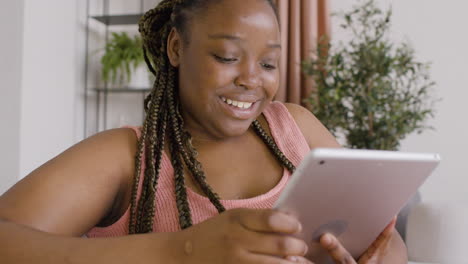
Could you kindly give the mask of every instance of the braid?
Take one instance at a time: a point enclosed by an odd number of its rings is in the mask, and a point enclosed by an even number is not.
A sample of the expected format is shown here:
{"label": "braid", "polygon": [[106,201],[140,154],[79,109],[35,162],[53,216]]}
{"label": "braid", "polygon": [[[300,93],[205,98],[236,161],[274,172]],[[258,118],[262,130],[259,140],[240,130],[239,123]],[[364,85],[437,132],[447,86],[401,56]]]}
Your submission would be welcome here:
{"label": "braid", "polygon": [[175,133],[175,139],[177,143],[185,164],[188,168],[191,173],[194,180],[216,208],[218,211],[220,213],[225,211],[225,207],[221,204],[219,195],[215,193],[206,181],[206,177],[203,171],[201,163],[196,159],[198,153],[192,144],[190,132],[184,131],[184,122],[178,106],[174,107],[175,113],[171,115],[174,119],[174,123],[179,125],[174,129]]}
{"label": "braid", "polygon": [[[149,141],[148,154],[149,154],[146,158],[146,163],[149,168],[145,172],[145,179],[149,182],[144,182],[142,192],[142,199],[147,201],[145,204],[141,203],[139,209],[140,215],[146,212],[142,218],[139,218],[140,222],[139,225],[140,229],[140,233],[149,232],[152,230],[152,224],[154,216],[154,201],[159,174],[158,172],[161,166],[162,155],[164,148],[166,130],[167,124],[167,113],[160,111],[158,117],[153,119],[151,123],[151,131],[158,131],[152,133]],[[153,136],[158,134],[158,137]],[[151,113],[154,117],[155,114]]]}
{"label": "braid", "polygon": [[[184,173],[184,165],[188,169],[195,182],[209,199],[218,212],[222,212],[226,210],[222,204],[219,197],[208,184],[201,164],[197,159],[197,152],[191,141],[191,136],[184,128],[184,122],[180,111],[178,94],[177,69],[170,64],[167,54],[167,42],[169,34],[174,26],[184,36],[190,11],[201,10],[214,0],[162,0],[157,7],[146,12],[139,22],[139,31],[143,40],[144,59],[149,69],[156,78],[151,92],[144,101],[146,116],[142,129],[142,134],[138,143],[138,148],[135,159],[134,185],[132,189],[129,230],[130,234],[152,232],[155,213],[155,200],[163,153],[166,143],[168,144],[174,173],[176,203],[179,215],[179,224],[182,229],[189,228],[192,224],[191,212],[188,201]],[[288,160],[256,120],[252,126],[281,163],[290,171],[294,171],[294,165]],[[140,176],[143,172],[143,182],[140,184]],[[138,191],[141,184],[141,193],[138,198]],[[274,7],[271,1],[267,0],[270,4]],[[144,161],[144,171],[142,171]]]}
{"label": "braid", "polygon": [[292,173],[295,171],[295,167],[292,163],[282,152],[274,141],[266,132],[261,126],[261,125],[258,120],[255,120],[252,124],[252,126],[254,130],[265,143],[277,159],[285,167]]}
{"label": "braid", "polygon": [[175,85],[173,79],[175,79],[175,71],[173,68],[170,73],[170,77],[173,77],[168,87],[169,97],[169,109],[171,128],[171,153],[172,163],[174,167],[175,181],[175,191],[177,208],[179,213],[179,220],[181,228],[184,229],[192,225],[191,215],[187,197],[184,174],[183,166],[182,161],[180,155],[181,150],[179,142],[181,141],[180,134],[180,126],[179,126],[175,108],[176,108],[174,98],[176,93],[175,90]]}
{"label": "braid", "polygon": [[[145,174],[141,196],[140,200],[144,200],[147,196],[148,186],[148,181],[154,181],[154,178],[147,176],[152,171],[154,172],[157,165],[153,162],[148,162],[153,160],[155,151],[155,147],[157,148],[156,153],[163,148],[163,141],[156,142],[156,135],[157,119],[156,115],[159,111],[163,96],[164,89],[156,89],[158,83],[155,81],[153,92],[147,97],[155,99],[145,107],[148,114],[142,130],[142,135],[140,139],[136,165],[135,178],[135,182],[132,194],[132,205],[136,204],[137,193],[140,176],[142,154],[144,149],[146,149],[145,154],[146,152],[145,163],[149,165],[149,169],[145,169]],[[133,205],[131,212],[129,231],[132,234],[137,232],[136,228],[141,229],[141,217],[143,209],[143,203],[140,203],[137,210]],[[161,78],[157,80],[163,81],[166,78]],[[164,121],[162,126],[165,126]]]}
{"label": "braid", "polygon": [[144,150],[145,144],[143,144],[146,138],[147,132],[146,134],[147,128],[147,122],[145,121],[143,125],[142,132],[138,145],[138,150],[135,159],[136,166],[135,164],[134,180],[134,184],[132,189],[131,202],[130,216],[129,227],[129,234],[136,234],[136,209],[137,191],[139,186],[142,157]]}
{"label": "braid", "polygon": [[[166,97],[165,87],[168,79],[167,72],[168,65],[167,58],[163,56],[166,44],[164,40],[160,41],[153,41],[158,34],[163,35],[167,39],[169,25],[166,23],[158,23],[158,20],[164,19],[164,14],[170,13],[168,7],[171,1],[166,1],[157,7],[147,12],[140,21],[139,26],[139,30],[143,39],[143,46],[145,61],[151,71],[156,77],[152,92],[145,100],[144,106],[147,116],[142,129],[142,135],[139,141],[139,147],[137,155],[136,168],[132,193],[131,208],[131,214],[129,226],[129,234],[151,232],[155,210],[154,205],[154,201],[164,147],[166,129],[167,125],[167,112],[163,110],[166,103],[165,97]],[[146,149],[145,166],[141,195],[137,205],[137,192],[138,190],[142,159],[142,154],[144,149]],[[156,54],[158,57],[153,56],[151,61],[147,54],[147,50],[152,54]],[[160,28],[155,28],[155,25],[161,25]],[[156,65],[153,67],[152,62]]]}
{"label": "braid", "polygon": [[219,195],[215,193],[212,189],[208,184],[206,180],[206,176],[203,171],[201,163],[196,159],[197,153],[191,142],[191,137],[188,132],[184,143],[187,149],[189,149],[190,153],[184,153],[184,161],[187,166],[192,174],[195,181],[214,206],[215,206],[219,213],[226,211],[225,207],[221,204]]}

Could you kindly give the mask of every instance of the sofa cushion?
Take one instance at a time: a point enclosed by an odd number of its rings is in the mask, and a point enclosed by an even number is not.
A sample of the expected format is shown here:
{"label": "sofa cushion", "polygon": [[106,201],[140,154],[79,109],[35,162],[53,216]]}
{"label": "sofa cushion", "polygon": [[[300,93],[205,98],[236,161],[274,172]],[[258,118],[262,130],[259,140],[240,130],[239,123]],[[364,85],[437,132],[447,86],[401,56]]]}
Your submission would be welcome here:
{"label": "sofa cushion", "polygon": [[448,264],[455,264],[468,263],[468,254],[466,254],[468,242],[468,203],[428,203],[426,202],[415,205],[409,214],[406,232],[406,242],[408,250],[408,256],[411,261]]}

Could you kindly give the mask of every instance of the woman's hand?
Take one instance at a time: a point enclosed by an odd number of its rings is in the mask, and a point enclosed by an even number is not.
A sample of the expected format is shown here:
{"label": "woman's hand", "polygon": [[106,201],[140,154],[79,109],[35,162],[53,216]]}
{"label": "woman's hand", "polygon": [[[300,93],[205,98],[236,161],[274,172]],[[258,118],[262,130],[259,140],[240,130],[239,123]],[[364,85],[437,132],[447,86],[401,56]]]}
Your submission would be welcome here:
{"label": "woman's hand", "polygon": [[[388,257],[394,259],[391,255],[399,252],[391,252],[391,242],[395,235],[396,216],[387,226],[384,230],[366,251],[359,259],[357,262],[359,264],[375,264],[388,263],[384,260]],[[328,251],[330,255],[336,263],[343,264],[356,264],[356,262],[351,255],[340,243],[332,234],[326,234],[321,237],[320,244]]]}
{"label": "woman's hand", "polygon": [[206,221],[177,233],[175,245],[180,249],[181,263],[223,263],[227,264],[231,263],[242,264],[247,263],[264,264],[291,264],[306,261],[303,257],[307,251],[307,246],[305,242],[290,235],[300,232],[301,226],[297,219],[284,213],[272,210],[233,209],[225,212]]}

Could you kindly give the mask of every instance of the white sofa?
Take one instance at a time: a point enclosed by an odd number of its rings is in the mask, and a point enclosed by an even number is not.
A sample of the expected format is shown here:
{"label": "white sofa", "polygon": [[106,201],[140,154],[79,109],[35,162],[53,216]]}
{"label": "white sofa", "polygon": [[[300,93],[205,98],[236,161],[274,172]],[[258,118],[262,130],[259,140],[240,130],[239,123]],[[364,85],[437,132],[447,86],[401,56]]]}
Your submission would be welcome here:
{"label": "white sofa", "polygon": [[449,264],[468,264],[468,203],[446,203],[424,202],[414,205],[410,210],[406,226],[406,243],[408,250],[408,256],[411,264],[424,264],[428,263]]}

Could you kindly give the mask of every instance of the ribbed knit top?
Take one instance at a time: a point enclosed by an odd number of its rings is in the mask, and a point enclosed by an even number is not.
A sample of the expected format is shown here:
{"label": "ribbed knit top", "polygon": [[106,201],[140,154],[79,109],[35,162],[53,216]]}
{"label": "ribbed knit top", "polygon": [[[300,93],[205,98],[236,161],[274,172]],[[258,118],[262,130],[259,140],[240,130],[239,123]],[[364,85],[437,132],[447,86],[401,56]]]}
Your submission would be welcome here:
{"label": "ribbed knit top", "polygon": [[[296,167],[309,151],[309,147],[304,137],[299,128],[285,106],[279,102],[273,102],[265,109],[263,113],[267,121],[273,138],[280,149]],[[180,230],[178,219],[178,213],[176,205],[174,175],[173,168],[167,155],[163,153],[160,175],[155,200],[155,206],[156,210],[153,225],[154,232],[174,232]],[[230,200],[221,200],[221,203],[225,206],[226,210],[237,208],[250,208],[257,209],[272,208],[290,177],[290,172],[284,169],[283,175],[281,179],[274,188],[263,194],[258,196],[246,199]],[[192,216],[192,220],[194,225],[218,214],[217,210],[207,198],[187,188],[187,194]],[[130,217],[130,206],[121,218],[112,225],[105,227],[94,227],[86,235],[91,238],[123,236],[128,234],[128,228]],[[141,192],[144,173],[144,164],[142,164],[137,199],[139,199]],[[132,127],[139,138],[141,133],[139,127]]]}

